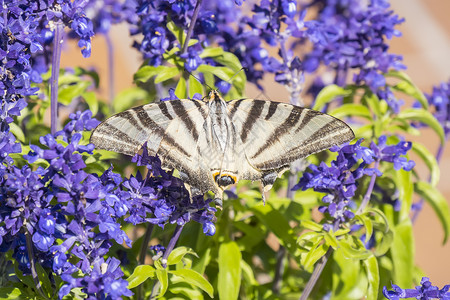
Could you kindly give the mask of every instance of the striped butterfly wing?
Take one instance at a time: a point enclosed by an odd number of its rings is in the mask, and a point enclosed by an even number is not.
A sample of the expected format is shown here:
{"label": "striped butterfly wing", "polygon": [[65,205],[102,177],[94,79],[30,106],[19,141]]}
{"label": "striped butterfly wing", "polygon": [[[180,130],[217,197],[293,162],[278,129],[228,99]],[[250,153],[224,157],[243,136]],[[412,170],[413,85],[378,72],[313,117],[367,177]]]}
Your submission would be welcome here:
{"label": "striped butterfly wing", "polygon": [[[252,167],[261,172],[261,177],[270,172],[285,169],[291,162],[309,155],[349,141],[354,138],[354,133],[346,123],[329,115],[321,113],[317,111],[288,104],[269,101],[246,99],[228,101],[229,114],[236,132],[240,139],[248,162]],[[248,179],[255,180],[254,175],[247,175]]]}
{"label": "striped butterfly wing", "polygon": [[204,127],[204,123],[207,118],[207,106],[204,102],[195,100],[174,100],[153,104],[148,104],[130,109],[112,116],[100,124],[91,135],[91,142],[98,148],[117,152],[133,156],[139,151],[146,141],[149,155],[159,155],[163,168],[177,168],[183,175],[183,180],[187,183],[198,188],[202,193],[209,190],[216,191],[215,186],[209,175],[211,169],[202,161],[199,144],[207,144],[206,137],[208,133]]}

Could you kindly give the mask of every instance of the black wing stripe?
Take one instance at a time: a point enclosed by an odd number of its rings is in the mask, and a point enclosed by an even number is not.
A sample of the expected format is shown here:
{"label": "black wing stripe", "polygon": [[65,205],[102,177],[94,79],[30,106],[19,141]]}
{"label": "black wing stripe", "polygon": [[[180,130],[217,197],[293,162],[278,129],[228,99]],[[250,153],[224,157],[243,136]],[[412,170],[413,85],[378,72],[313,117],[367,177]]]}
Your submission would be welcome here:
{"label": "black wing stripe", "polygon": [[140,107],[133,108],[137,115],[139,120],[143,126],[144,127],[153,132],[161,136],[171,145],[181,153],[189,157],[191,157],[191,155],[184,150],[174,139],[173,137],[165,133],[165,130],[158,125],[157,123],[152,120],[148,114],[143,108],[142,106]]}
{"label": "black wing stripe", "polygon": [[269,120],[275,113],[277,109],[279,103],[277,102],[270,102],[270,103],[267,114],[266,113],[265,120]]}
{"label": "black wing stripe", "polygon": [[301,123],[295,131],[295,133],[297,133],[304,129],[305,127],[309,125],[309,124],[316,116],[320,116],[321,114],[321,113],[314,111],[310,110],[306,110],[305,112],[304,110],[304,115]]}
{"label": "black wing stripe", "polygon": [[108,137],[111,137],[119,142],[121,142],[133,145],[139,145],[142,143],[141,142],[131,138],[129,135],[117,128],[108,123],[103,123],[96,131],[100,136],[103,139],[108,139]]}
{"label": "black wing stripe", "polygon": [[194,123],[187,112],[182,102],[174,100],[170,102],[175,113],[184,124],[186,128],[191,134],[195,141],[197,141],[199,136]]}
{"label": "black wing stripe", "polygon": [[259,169],[270,169],[277,168],[281,165],[288,164],[296,160],[327,149],[333,145],[338,145],[346,142],[354,138],[354,135],[351,129],[342,126],[340,122],[332,122],[327,125],[334,127],[329,131],[325,132],[321,130],[318,131],[297,147],[289,150],[282,159],[278,159],[266,161],[264,163],[256,164],[255,167]]}
{"label": "black wing stripe", "polygon": [[235,114],[237,110],[240,105],[245,99],[241,99],[236,101],[235,101],[230,111],[229,116],[230,119],[233,119],[234,115]]}
{"label": "black wing stripe", "polygon": [[203,118],[203,120],[206,120],[207,116],[203,106],[200,101],[196,100],[192,100],[197,108],[200,112]]}
{"label": "black wing stripe", "polygon": [[170,120],[174,119],[173,118],[173,117],[169,112],[167,107],[167,103],[164,101],[159,104],[159,107],[164,116]]}
{"label": "black wing stripe", "polygon": [[136,121],[135,114],[133,114],[129,111],[125,111],[121,113],[117,116],[123,118],[127,120],[139,131],[144,131],[144,130],[139,124],[137,119]]}
{"label": "black wing stripe", "polygon": [[245,121],[242,126],[241,139],[243,143],[245,143],[247,139],[248,135],[252,129],[253,126],[262,113],[265,103],[264,101],[254,101],[249,112]]}
{"label": "black wing stripe", "polygon": [[300,117],[303,111],[303,109],[298,107],[293,106],[291,111],[289,115],[284,121],[281,125],[279,125],[267,140],[268,143],[265,144],[261,146],[258,150],[252,157],[253,160],[263,152],[270,149],[272,144],[271,141],[278,140],[284,135],[288,133],[292,127],[293,128],[299,122],[301,118]]}

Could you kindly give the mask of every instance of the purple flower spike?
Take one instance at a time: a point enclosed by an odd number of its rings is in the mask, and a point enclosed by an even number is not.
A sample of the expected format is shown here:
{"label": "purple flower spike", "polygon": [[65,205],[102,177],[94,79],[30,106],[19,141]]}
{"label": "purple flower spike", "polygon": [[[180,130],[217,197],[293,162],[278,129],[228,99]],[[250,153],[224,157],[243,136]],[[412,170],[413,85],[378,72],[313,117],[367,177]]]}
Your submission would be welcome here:
{"label": "purple flower spike", "polygon": [[449,288],[450,290],[450,285],[445,285],[440,291],[438,287],[432,285],[428,277],[423,277],[420,283],[422,286],[416,286],[415,289],[403,289],[396,285],[392,284],[392,290],[388,290],[386,286],[383,289],[383,295],[388,299],[395,300],[408,298],[427,299],[450,299],[450,295]]}

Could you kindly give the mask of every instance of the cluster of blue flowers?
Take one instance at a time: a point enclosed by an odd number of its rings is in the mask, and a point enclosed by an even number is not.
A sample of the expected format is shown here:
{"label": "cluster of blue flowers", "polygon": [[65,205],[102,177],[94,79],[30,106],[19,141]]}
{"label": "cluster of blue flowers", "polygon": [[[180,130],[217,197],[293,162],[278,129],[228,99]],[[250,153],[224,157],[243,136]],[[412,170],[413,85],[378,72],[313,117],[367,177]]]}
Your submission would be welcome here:
{"label": "cluster of blue flowers", "polygon": [[[234,53],[245,68],[248,80],[263,88],[258,83],[267,72],[276,74],[275,79],[287,87],[292,95],[299,95],[304,72],[314,73],[322,63],[335,72],[334,82],[343,86],[350,72],[355,71],[353,82],[368,85],[398,113],[399,103],[385,84],[382,74],[390,69],[403,69],[400,56],[389,54],[386,40],[401,34],[394,28],[403,21],[389,10],[389,3],[384,0],[372,0],[368,6],[359,1],[339,1],[333,0],[313,1],[307,6],[318,8],[318,18],[314,21],[304,21],[307,11],[292,0],[263,0],[253,5],[251,15],[243,15],[236,8],[243,0],[221,0],[213,1],[177,0],[75,1],[51,1],[5,0],[3,4],[3,16],[0,20],[1,37],[0,50],[0,90],[2,101],[0,108],[0,252],[11,251],[24,275],[32,273],[33,264],[38,263],[60,277],[65,283],[58,293],[61,298],[79,287],[89,297],[114,299],[131,295],[116,258],[105,258],[114,244],[131,246],[131,241],[120,225],[126,222],[134,225],[146,223],[158,225],[175,224],[181,227],[192,220],[201,223],[205,235],[215,235],[215,209],[209,205],[212,200],[199,196],[191,199],[181,180],[164,171],[158,158],[148,156],[145,147],[142,155],[137,155],[132,159],[137,165],[146,167],[146,173],[123,178],[109,169],[100,174],[89,173],[87,163],[94,150],[93,145],[85,143],[82,132],[92,130],[98,123],[89,111],[73,113],[62,131],[40,137],[40,145],[30,145],[31,152],[14,161],[11,155],[24,151],[10,130],[10,125],[26,106],[25,98],[39,91],[35,84],[42,82],[41,74],[48,72],[55,26],[63,24],[71,29],[71,36],[77,38],[83,57],[89,57],[91,50],[91,37],[96,33],[106,34],[113,24],[125,21],[131,24],[131,34],[142,36],[133,44],[153,66],[162,65],[166,51],[181,46],[167,25],[169,21],[186,31],[193,21],[198,2],[203,6],[193,26],[192,38],[199,40],[182,54],[187,71],[195,71],[200,64],[218,65],[214,60],[200,57],[204,47],[217,43],[225,50]],[[362,141],[332,149],[339,154],[330,165],[309,166],[311,173],[305,173],[294,189],[312,189],[327,193],[319,210],[339,222],[345,222],[355,216],[349,209],[362,176],[381,176],[380,162],[392,163],[395,169],[411,170],[415,163],[405,157],[412,143],[402,141],[394,145],[386,145],[387,137],[383,136],[369,147],[361,146]],[[448,124],[449,90],[447,84],[442,84],[429,97],[446,132],[450,132]],[[312,42],[312,51],[301,60],[294,55],[294,47]],[[173,247],[154,246],[155,258],[166,257]],[[427,279],[423,284],[421,295],[434,295]],[[230,84],[217,79],[216,84],[224,94],[230,89]],[[265,45],[279,48],[278,57],[271,57]],[[395,286],[391,296],[405,291]],[[291,36],[298,40],[289,46]],[[438,292],[446,295],[448,286]],[[325,224],[324,228],[330,231],[331,225]],[[169,99],[176,99],[172,90]]]}
{"label": "cluster of blue flowers", "polygon": [[[407,151],[411,149],[411,142],[400,142],[395,145],[386,145],[387,136],[381,136],[378,140],[378,144],[372,142],[369,148],[361,146],[362,138],[353,144],[348,144],[341,147],[336,146],[330,149],[330,150],[338,153],[337,158],[328,166],[323,162],[318,166],[312,164],[308,167],[312,172],[305,172],[296,186],[294,186],[294,190],[300,189],[305,190],[311,188],[316,191],[326,193],[322,200],[326,205],[319,207],[319,211],[323,213],[327,213],[332,219],[341,222],[345,222],[354,217],[354,213],[347,208],[352,204],[352,200],[358,187],[359,179],[365,176],[381,176],[382,173],[379,168],[379,162],[383,161],[393,164],[395,170],[403,169],[409,171],[415,166],[415,162],[406,158]],[[323,227],[327,230],[332,229],[328,223]],[[367,167],[374,162],[375,164],[373,168]]]}
{"label": "cluster of blue flowers", "polygon": [[438,86],[434,86],[431,94],[426,95],[430,104],[435,108],[434,115],[441,125],[444,130],[446,137],[448,137],[450,130],[450,89],[449,82],[443,82]]}
{"label": "cluster of blue flowers", "polygon": [[392,290],[388,290],[385,286],[383,289],[383,294],[387,299],[394,300],[410,298],[423,299],[442,299],[446,300],[450,299],[450,285],[446,285],[441,289],[435,286],[433,286],[428,277],[423,277],[420,283],[420,286],[416,286],[415,289],[403,289],[396,285],[392,284]]}
{"label": "cluster of blue flowers", "polygon": [[[7,167],[3,175],[4,179],[0,185],[0,197],[3,203],[0,213],[0,222],[6,225],[1,231],[0,244],[3,252],[13,249],[21,270],[26,274],[30,272],[30,260],[25,249],[25,233],[31,233],[36,260],[60,275],[68,284],[59,292],[62,297],[75,287],[85,287],[87,295],[100,295],[104,293],[112,293],[105,288],[116,287],[122,289],[122,295],[129,295],[117,261],[113,259],[103,262],[103,257],[110,249],[114,241],[120,245],[124,243],[131,247],[131,240],[121,228],[121,219],[134,225],[147,222],[163,226],[168,223],[183,225],[192,219],[203,224],[205,234],[211,235],[215,234],[214,217],[215,208],[209,207],[210,198],[205,201],[202,196],[196,198],[191,202],[188,193],[181,180],[162,171],[159,159],[147,156],[145,150],[143,156],[136,155],[134,159],[137,164],[147,166],[149,175],[144,178],[139,174],[126,179],[108,169],[101,176],[86,173],[83,153],[92,155],[93,144],[81,145],[82,135],[80,131],[93,129],[99,122],[91,117],[90,111],[70,115],[71,120],[64,128],[53,136],[49,134],[39,139],[43,146],[31,145],[32,151],[23,157],[31,164],[36,163],[46,167],[38,167],[34,172],[27,164],[20,168],[13,166]],[[86,277],[74,279],[70,276],[81,271]],[[100,272],[100,267],[107,268],[110,272]],[[61,244],[56,243],[58,239],[65,241]]]}

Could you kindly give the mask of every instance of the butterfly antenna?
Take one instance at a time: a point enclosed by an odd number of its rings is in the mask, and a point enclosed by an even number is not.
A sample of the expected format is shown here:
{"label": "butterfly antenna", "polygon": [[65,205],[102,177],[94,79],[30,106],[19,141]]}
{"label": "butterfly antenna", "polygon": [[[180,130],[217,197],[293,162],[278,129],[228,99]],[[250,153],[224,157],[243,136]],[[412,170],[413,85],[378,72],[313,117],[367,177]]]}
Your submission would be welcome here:
{"label": "butterfly antenna", "polygon": [[231,84],[231,81],[243,70],[249,71],[248,70],[248,68],[243,67],[233,75],[227,82]]}
{"label": "butterfly antenna", "polygon": [[262,95],[268,100],[272,101],[270,97],[263,91],[262,91],[253,99],[260,99],[258,98]]}
{"label": "butterfly antenna", "polygon": [[209,86],[206,82],[202,82],[199,78],[194,75],[189,71],[185,68],[184,67],[184,71],[194,78],[200,83],[203,85],[205,85],[211,90],[215,90]]}

